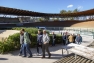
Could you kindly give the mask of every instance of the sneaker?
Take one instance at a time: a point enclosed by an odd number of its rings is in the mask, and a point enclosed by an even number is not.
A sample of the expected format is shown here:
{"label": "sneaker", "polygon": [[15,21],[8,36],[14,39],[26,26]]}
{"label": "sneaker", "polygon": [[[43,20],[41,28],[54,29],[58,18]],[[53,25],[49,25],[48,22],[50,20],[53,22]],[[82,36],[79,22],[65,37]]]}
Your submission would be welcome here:
{"label": "sneaker", "polygon": [[48,58],[52,57],[51,56],[51,54],[50,54]]}
{"label": "sneaker", "polygon": [[42,57],[42,59],[44,58],[46,57]]}
{"label": "sneaker", "polygon": [[33,56],[28,56],[28,58],[31,58]]}
{"label": "sneaker", "polygon": [[25,57],[27,56],[23,56],[21,57]]}
{"label": "sneaker", "polygon": [[22,56],[22,54],[19,54],[19,56]]}

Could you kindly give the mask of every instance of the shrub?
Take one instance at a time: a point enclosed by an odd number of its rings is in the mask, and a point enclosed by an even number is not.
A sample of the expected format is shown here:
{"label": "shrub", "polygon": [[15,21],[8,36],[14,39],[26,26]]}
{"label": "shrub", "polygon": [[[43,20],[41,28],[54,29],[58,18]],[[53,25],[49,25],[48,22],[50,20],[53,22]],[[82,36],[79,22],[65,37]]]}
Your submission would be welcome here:
{"label": "shrub", "polygon": [[15,48],[14,43],[10,40],[4,42],[0,42],[0,53],[2,53],[3,55],[3,53],[15,50]]}
{"label": "shrub", "polygon": [[[62,43],[62,36],[58,35],[57,37],[56,35],[56,42],[55,40],[56,44],[58,44]],[[52,44],[52,35],[48,35],[50,36],[50,44]]]}
{"label": "shrub", "polygon": [[15,33],[17,34],[10,35],[7,40],[8,40],[14,43],[15,48],[18,49],[20,48],[20,34],[19,33]]}
{"label": "shrub", "polygon": [[[0,53],[8,52],[11,51],[16,50],[20,48],[20,35],[21,34],[17,33],[15,34],[14,34],[8,37],[7,41],[3,42],[0,42]],[[36,34],[32,34],[32,38],[31,47],[36,47],[37,39],[37,35]],[[56,40],[56,44],[60,44],[62,41],[62,37],[61,36],[57,36]],[[50,36],[50,44],[52,44],[52,35],[48,35]]]}
{"label": "shrub", "polygon": [[37,28],[29,27],[30,28],[22,27],[15,27],[11,29],[13,30],[17,30],[26,29],[24,30],[31,34],[37,34],[38,29]]}
{"label": "shrub", "polygon": [[[20,48],[20,34],[18,33],[11,35],[7,38],[8,39],[3,42],[0,42],[0,53],[2,53],[12,51]],[[31,47],[36,47],[37,39],[37,33],[38,29],[34,28],[23,28],[32,35],[32,38]],[[57,36],[56,40],[56,44],[58,44],[62,42],[62,37],[61,36]],[[52,35],[48,35],[50,36],[50,44],[52,44]],[[19,28],[16,28],[18,27],[12,29],[17,30],[21,30],[22,28],[23,27]],[[49,32],[48,31],[48,33],[49,33]]]}
{"label": "shrub", "polygon": [[[24,30],[31,34],[37,34],[38,33],[38,29],[33,27],[27,27],[29,28],[23,27],[15,27],[11,29],[13,30],[17,30],[26,29]],[[45,31],[48,33],[49,35],[49,31]],[[39,30],[44,31],[42,29]]]}

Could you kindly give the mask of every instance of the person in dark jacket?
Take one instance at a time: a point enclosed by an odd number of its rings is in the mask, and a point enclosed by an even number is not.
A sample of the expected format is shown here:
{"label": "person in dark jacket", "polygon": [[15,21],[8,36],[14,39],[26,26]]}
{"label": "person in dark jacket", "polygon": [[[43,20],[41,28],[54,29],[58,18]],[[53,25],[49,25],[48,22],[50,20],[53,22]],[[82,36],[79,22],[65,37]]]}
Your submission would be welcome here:
{"label": "person in dark jacket", "polygon": [[65,44],[66,46],[69,42],[68,38],[69,36],[67,32],[65,34]]}
{"label": "person in dark jacket", "polygon": [[39,47],[43,48],[42,47],[42,37],[41,30],[38,30],[37,39],[37,55],[39,55]]}
{"label": "person in dark jacket", "polygon": [[24,38],[22,31],[20,31],[20,43],[21,45],[19,55],[20,57],[22,54],[23,50]]}
{"label": "person in dark jacket", "polygon": [[53,39],[52,44],[52,46],[55,46],[56,38],[56,33],[55,35],[53,31],[52,36],[52,41]]}
{"label": "person in dark jacket", "polygon": [[63,33],[62,40],[64,46],[66,44],[66,40],[65,33]]}
{"label": "person in dark jacket", "polygon": [[73,43],[77,43],[75,41],[76,37],[75,33],[74,35],[73,33],[73,39],[74,39]]}
{"label": "person in dark jacket", "polygon": [[76,43],[80,45],[82,41],[82,38],[79,33],[78,35],[77,33],[76,40],[75,39]]}

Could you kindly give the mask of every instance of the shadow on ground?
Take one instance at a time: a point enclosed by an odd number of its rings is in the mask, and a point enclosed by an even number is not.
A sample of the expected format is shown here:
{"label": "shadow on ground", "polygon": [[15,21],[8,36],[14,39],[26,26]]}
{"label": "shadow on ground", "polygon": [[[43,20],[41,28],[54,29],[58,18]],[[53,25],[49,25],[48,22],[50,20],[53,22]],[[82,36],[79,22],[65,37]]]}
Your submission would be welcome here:
{"label": "shadow on ground", "polygon": [[[50,46],[49,48],[50,52],[53,52],[58,50],[61,49],[62,45],[58,45],[54,46]],[[15,50],[17,51],[13,51],[8,54],[15,56],[18,56],[19,52],[19,50]],[[37,54],[37,49],[35,48],[31,48],[32,55],[33,54]],[[40,47],[39,49],[40,55],[42,53],[42,49]],[[57,56],[62,56],[57,54],[56,56],[59,55]],[[53,54],[51,55],[55,56],[55,54]]]}
{"label": "shadow on ground", "polygon": [[6,31],[7,30],[0,30],[0,34]]}
{"label": "shadow on ground", "polygon": [[0,58],[0,60],[9,60],[6,58]]}

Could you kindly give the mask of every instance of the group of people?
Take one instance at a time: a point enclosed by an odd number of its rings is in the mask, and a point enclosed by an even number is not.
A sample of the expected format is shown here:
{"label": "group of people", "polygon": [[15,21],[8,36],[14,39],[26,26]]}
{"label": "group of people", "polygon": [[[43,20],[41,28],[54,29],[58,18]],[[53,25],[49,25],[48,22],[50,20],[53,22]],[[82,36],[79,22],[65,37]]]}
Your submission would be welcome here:
{"label": "group of people", "polygon": [[[47,57],[50,58],[51,56],[51,54],[49,50],[49,43],[50,39],[48,33],[47,35],[46,30],[43,30],[43,33],[41,33],[41,30],[38,30],[37,39],[37,52],[39,55],[39,47],[41,47],[42,51],[42,58],[45,58],[45,50],[46,50],[49,56]],[[22,52],[23,53],[23,57],[26,57],[27,56],[26,53],[29,53],[29,56],[27,57],[32,57],[32,53],[30,49],[30,44],[32,44],[31,40],[29,36],[29,33],[27,32],[23,29],[20,31],[20,42],[21,46],[19,56],[22,56]]]}
{"label": "group of people", "polygon": [[76,34],[70,34],[70,35],[67,33],[63,33],[62,40],[64,45],[66,45],[71,43],[75,43],[80,45],[82,41],[82,36],[81,38],[80,34],[74,35]]}
{"label": "group of people", "polygon": [[[49,50],[49,43],[50,39],[49,36],[46,32],[46,30],[40,31],[42,30],[38,30],[37,39],[37,44],[36,42],[37,50],[37,56],[39,53],[39,47],[41,47],[42,51],[42,58],[45,58],[45,49],[48,54],[48,58],[52,57],[51,56],[51,54]],[[30,49],[30,44],[32,44],[31,40],[33,39],[29,36],[31,35],[23,29],[21,29],[20,34],[20,42],[21,46],[19,56],[22,56],[23,53],[23,57],[26,57],[28,52],[29,54],[28,58],[31,57],[32,57],[32,53]],[[63,33],[62,38],[63,44],[66,45],[70,43],[74,43],[81,44],[82,40],[82,38],[79,33],[77,36],[73,34],[74,35],[70,34],[70,35],[67,33]],[[52,46],[55,46],[56,38],[56,33],[55,35],[53,31],[52,36]]]}

